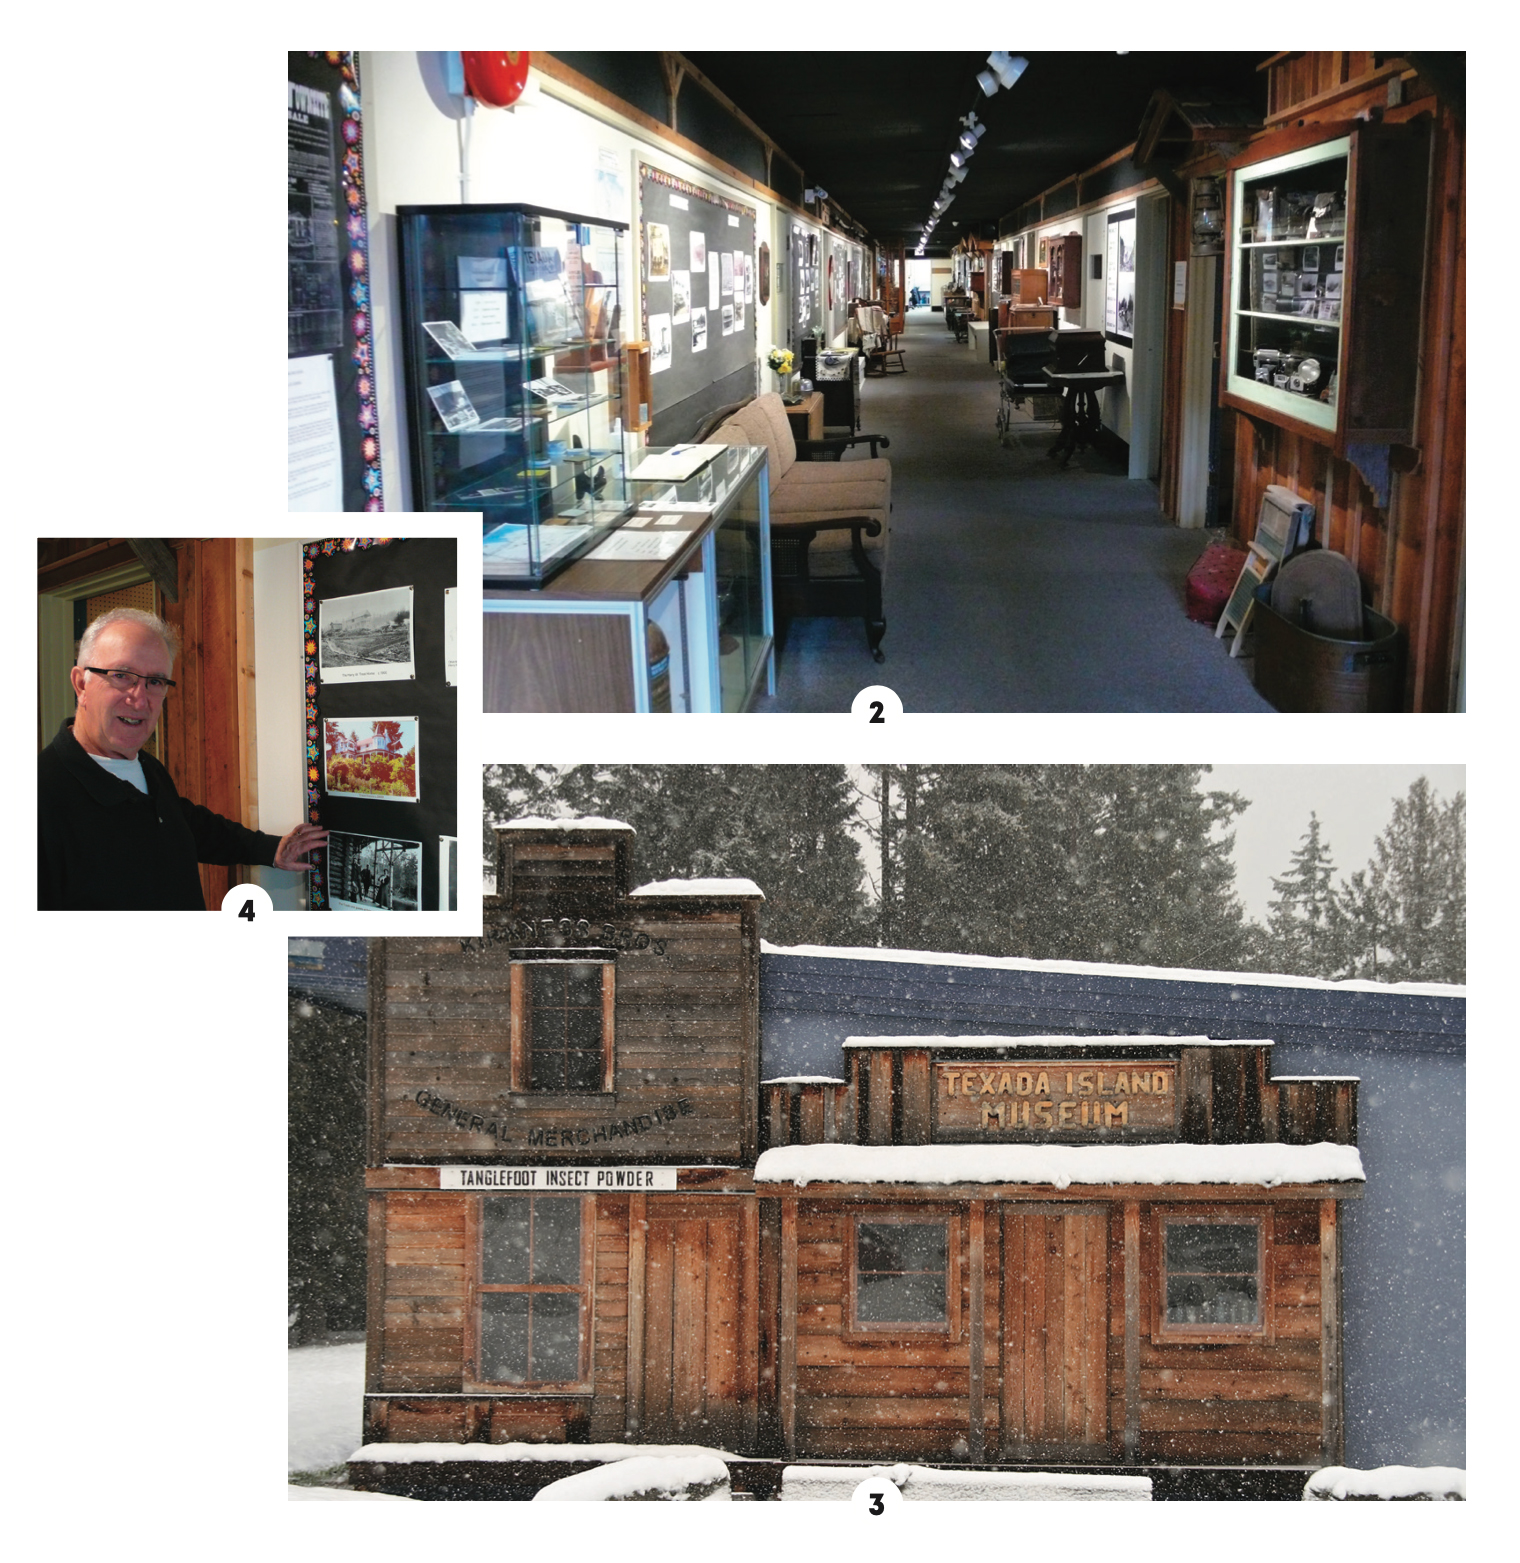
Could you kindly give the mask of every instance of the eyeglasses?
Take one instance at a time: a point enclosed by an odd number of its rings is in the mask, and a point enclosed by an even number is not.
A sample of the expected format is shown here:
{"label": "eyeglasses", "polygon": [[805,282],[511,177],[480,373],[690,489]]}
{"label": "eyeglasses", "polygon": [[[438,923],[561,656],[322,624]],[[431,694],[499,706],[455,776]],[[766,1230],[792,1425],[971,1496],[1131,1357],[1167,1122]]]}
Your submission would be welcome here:
{"label": "eyeglasses", "polygon": [[156,675],[143,675],[121,669],[109,670],[87,666],[84,671],[96,674],[108,680],[115,689],[123,693],[132,693],[145,684],[150,693],[160,695],[176,685],[174,680]]}

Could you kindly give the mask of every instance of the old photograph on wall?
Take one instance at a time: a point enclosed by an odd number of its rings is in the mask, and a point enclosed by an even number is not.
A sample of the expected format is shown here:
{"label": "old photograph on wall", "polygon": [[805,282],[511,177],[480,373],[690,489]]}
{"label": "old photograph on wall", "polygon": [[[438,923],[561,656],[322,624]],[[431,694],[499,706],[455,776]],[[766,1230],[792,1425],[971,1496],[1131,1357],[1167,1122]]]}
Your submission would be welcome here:
{"label": "old photograph on wall", "polygon": [[419,797],[418,718],[407,717],[324,718],[324,782],[327,793],[392,801],[417,802]]}
{"label": "old photograph on wall", "polygon": [[322,600],[319,639],[320,680],[325,683],[363,682],[410,679],[415,676],[413,632],[413,591],[410,585]]}
{"label": "old photograph on wall", "polygon": [[415,841],[332,832],[329,837],[327,853],[331,908],[338,911],[418,911],[422,870],[422,844]]}

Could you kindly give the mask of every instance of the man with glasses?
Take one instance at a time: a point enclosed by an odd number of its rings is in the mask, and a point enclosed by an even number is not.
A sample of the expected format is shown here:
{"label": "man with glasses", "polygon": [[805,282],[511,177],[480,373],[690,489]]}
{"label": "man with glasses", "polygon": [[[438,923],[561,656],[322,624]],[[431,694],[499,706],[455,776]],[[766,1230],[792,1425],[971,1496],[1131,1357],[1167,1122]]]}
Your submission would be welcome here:
{"label": "man with glasses", "polygon": [[166,769],[150,755],[140,753],[154,731],[166,695],[173,686],[174,634],[156,615],[122,607],[98,616],[85,631],[71,676],[78,709],[39,758],[39,906],[43,909],[205,909],[197,864],[259,864],[301,872],[313,866],[304,855],[326,844],[326,830],[303,823],[281,838],[251,830],[179,797]]}

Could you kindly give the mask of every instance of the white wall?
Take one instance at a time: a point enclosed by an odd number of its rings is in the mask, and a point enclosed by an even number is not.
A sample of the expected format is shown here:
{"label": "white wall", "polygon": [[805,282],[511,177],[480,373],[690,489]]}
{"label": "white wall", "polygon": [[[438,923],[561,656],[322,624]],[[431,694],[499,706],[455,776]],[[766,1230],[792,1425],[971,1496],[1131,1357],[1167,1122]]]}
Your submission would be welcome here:
{"label": "white wall", "polygon": [[[611,113],[586,101],[566,102],[569,91],[533,70],[524,102],[511,111],[480,108],[466,120],[460,120],[460,101],[442,92],[439,55],[427,52],[365,52],[361,57],[366,143],[377,398],[387,509],[405,509],[409,505],[395,217],[397,205],[460,202],[463,141],[467,132],[470,202],[522,202],[594,218],[636,223],[640,160],[756,209],[756,241],[771,244],[773,301],[777,257],[786,254],[778,238],[775,204],[759,199],[753,189],[733,187],[711,170],[684,160],[668,146],[598,116]],[[761,305],[755,300],[757,355],[762,364],[774,340],[771,305]],[[624,302],[624,334],[639,329],[635,291]]]}
{"label": "white wall", "polygon": [[[256,765],[259,829],[281,835],[305,819],[304,675],[302,619],[303,601],[300,541],[290,539],[253,540],[253,579]],[[306,908],[305,875],[256,865],[253,878],[270,894],[275,910],[298,910]]]}

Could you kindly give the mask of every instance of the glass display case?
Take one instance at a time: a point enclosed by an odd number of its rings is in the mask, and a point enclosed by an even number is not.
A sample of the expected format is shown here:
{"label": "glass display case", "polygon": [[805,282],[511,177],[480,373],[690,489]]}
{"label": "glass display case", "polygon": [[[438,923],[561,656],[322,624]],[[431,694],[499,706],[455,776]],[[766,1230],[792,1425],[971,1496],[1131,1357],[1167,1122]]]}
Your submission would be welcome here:
{"label": "glass display case", "polygon": [[484,598],[484,708],[489,712],[746,711],[762,693],[774,693],[773,624],[770,565],[767,453],[765,447],[729,446],[692,477],[681,482],[629,480],[634,508],[624,527],[535,593],[486,587]]}
{"label": "glass display case", "polygon": [[1228,228],[1231,271],[1221,401],[1309,435],[1343,453],[1347,442],[1400,443],[1410,439],[1416,378],[1425,210],[1426,152],[1422,132],[1411,126],[1366,126],[1303,144],[1311,131],[1285,132],[1283,152],[1265,157],[1266,144],[1230,166]]}
{"label": "glass display case", "polygon": [[621,321],[628,266],[627,225],[516,205],[400,206],[398,216],[406,388],[415,507],[482,513],[485,581],[496,585],[538,588],[618,526],[630,510],[623,437]]}

